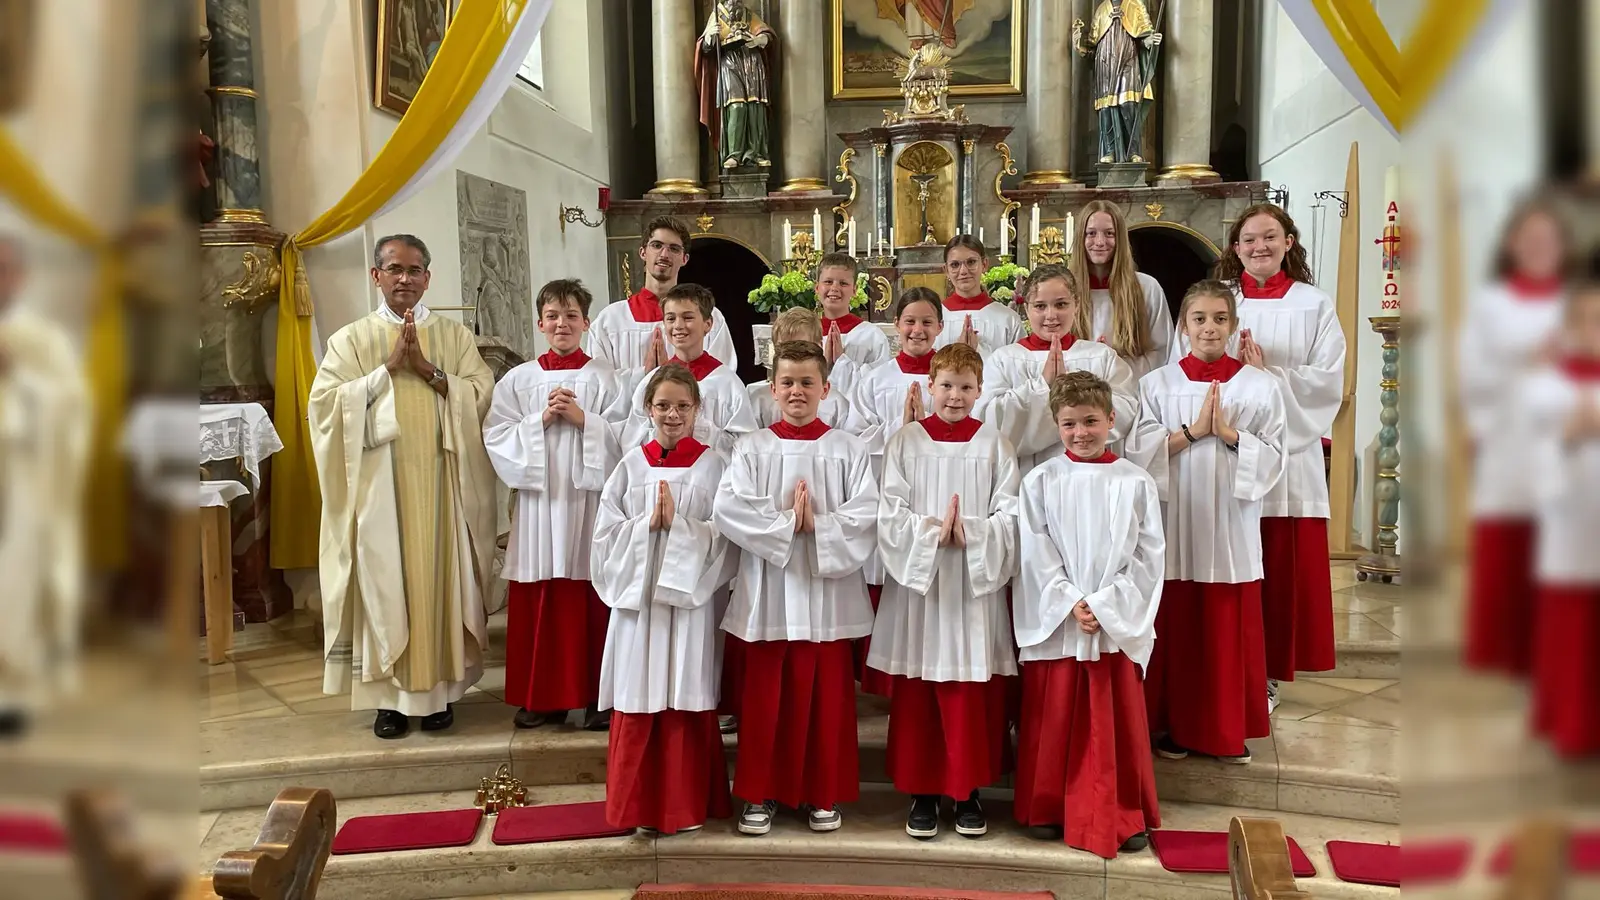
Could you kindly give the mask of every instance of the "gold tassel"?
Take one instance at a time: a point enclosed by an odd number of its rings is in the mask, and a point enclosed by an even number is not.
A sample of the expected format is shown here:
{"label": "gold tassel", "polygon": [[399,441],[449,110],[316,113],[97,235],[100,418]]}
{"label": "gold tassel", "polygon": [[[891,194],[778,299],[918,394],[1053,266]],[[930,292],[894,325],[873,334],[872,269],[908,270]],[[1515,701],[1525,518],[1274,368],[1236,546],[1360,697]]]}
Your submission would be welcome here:
{"label": "gold tassel", "polygon": [[302,317],[312,316],[314,311],[307,276],[303,265],[297,255],[294,275],[295,309],[296,315]]}

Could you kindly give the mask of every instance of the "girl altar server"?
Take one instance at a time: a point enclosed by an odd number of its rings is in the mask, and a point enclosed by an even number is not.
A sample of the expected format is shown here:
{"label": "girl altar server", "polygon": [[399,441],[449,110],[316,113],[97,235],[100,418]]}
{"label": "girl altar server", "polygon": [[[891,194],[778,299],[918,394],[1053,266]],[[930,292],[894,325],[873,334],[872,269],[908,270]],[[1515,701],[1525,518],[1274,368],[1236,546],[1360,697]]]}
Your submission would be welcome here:
{"label": "girl altar server", "polygon": [[1522,675],[1530,673],[1538,607],[1526,603],[1534,591],[1535,525],[1540,468],[1528,464],[1524,445],[1502,438],[1507,419],[1515,417],[1522,402],[1517,393],[1526,375],[1557,357],[1556,338],[1560,327],[1571,243],[1566,229],[1549,204],[1533,200],[1512,213],[1495,258],[1495,281],[1474,295],[1461,325],[1459,382],[1463,416],[1471,437],[1474,466],[1464,662],[1475,669]]}
{"label": "girl altar server", "polygon": [[603,414],[619,401],[619,389],[610,364],[590,357],[581,349],[592,296],[578,280],[555,280],[541,288],[536,303],[538,326],[551,348],[535,360],[515,367],[495,387],[492,404],[484,424],[486,449],[500,479],[516,493],[503,575],[509,583],[506,661],[506,701],[517,707],[513,724],[527,729],[565,718],[571,709],[589,709],[585,727],[604,728],[605,717],[596,706],[608,611],[591,586],[590,544],[601,490],[621,451]]}
{"label": "girl altar server", "polygon": [[936,340],[937,348],[959,342],[977,349],[986,358],[997,348],[1014,342],[1023,336],[1022,321],[1012,305],[992,299],[982,286],[982,277],[988,266],[985,247],[972,235],[961,234],[949,239],[944,252],[946,275],[952,286],[952,293],[943,301],[943,319],[951,325]]}
{"label": "girl altar server", "polygon": [[[1262,504],[1263,579],[1261,589],[1266,640],[1269,707],[1277,706],[1277,680],[1292,680],[1297,672],[1327,671],[1334,667],[1335,658],[1328,528],[1330,502],[1322,442],[1342,405],[1346,343],[1331,297],[1312,285],[1307,253],[1292,218],[1277,205],[1259,204],[1244,211],[1231,228],[1228,249],[1217,265],[1217,278],[1233,284],[1239,295],[1236,346],[1239,361],[1271,376],[1279,386],[1285,408],[1285,475]],[[1176,355],[1190,351],[1186,341],[1179,340]]]}
{"label": "girl altar server", "polygon": [[732,813],[723,748],[717,718],[717,631],[713,598],[730,577],[725,541],[709,519],[724,467],[720,457],[691,436],[699,406],[699,385],[686,367],[669,365],[657,369],[645,387],[644,404],[654,427],[654,440],[626,453],[606,483],[594,529],[595,589],[611,610],[600,683],[600,707],[613,709],[606,779],[606,815],[613,827],[644,827],[666,834],[699,829],[708,817],[726,818]]}
{"label": "girl altar server", "polygon": [[927,840],[938,834],[941,796],[954,800],[956,832],[974,838],[988,831],[978,789],[1000,780],[1008,735],[1005,684],[1000,677],[1017,675],[1005,589],[1015,568],[1018,473],[1013,449],[997,430],[970,415],[981,391],[984,363],[978,352],[962,343],[935,352],[931,368],[932,414],[901,427],[885,448],[878,514],[879,552],[888,576],[874,626],[868,667],[894,676],[886,764],[896,789],[914,797],[905,828],[910,837]]}
{"label": "girl altar server", "polygon": [[1087,371],[1111,385],[1116,415],[1112,430],[1113,445],[1119,443],[1136,418],[1136,384],[1128,366],[1109,345],[1082,339],[1073,333],[1083,296],[1078,281],[1066,266],[1047,264],[1036,267],[1028,276],[1022,297],[1031,333],[1017,341],[994,350],[987,358],[985,397],[978,410],[979,417],[996,425],[1014,446],[1024,475],[1038,464],[1061,453],[1059,430],[1049,409],[1049,386],[1058,375],[1071,371]]}
{"label": "girl altar server", "polygon": [[1153,277],[1135,269],[1126,223],[1118,206],[1105,200],[1094,200],[1085,205],[1078,217],[1070,268],[1079,286],[1088,286],[1088,301],[1079,304],[1073,334],[1107,344],[1129,365],[1134,382],[1167,361],[1174,328],[1164,289]]}
{"label": "girl altar server", "polygon": [[[1022,483],[1019,588],[1013,608],[1023,673],[1023,713],[1020,722],[1015,814],[1036,836],[1057,839],[1107,858],[1146,847],[1148,830],[1159,826],[1159,810],[1148,746],[1149,734],[1141,674],[1151,655],[1163,582],[1165,541],[1157,486],[1148,472],[1107,449],[1114,412],[1110,387],[1089,373],[1075,372],[1059,376],[1052,384],[1050,402],[1066,451],[1036,467]],[[1162,640],[1184,639],[1167,633]]]}
{"label": "girl altar server", "polygon": [[[925,418],[930,407],[929,377],[935,342],[942,330],[942,307],[937,293],[925,287],[912,287],[901,293],[894,307],[894,325],[900,337],[900,351],[894,356],[864,371],[854,386],[852,398],[860,434],[871,455],[874,474],[881,484],[884,451],[890,439],[905,425]],[[891,696],[893,680],[888,675],[865,665],[870,652],[870,638],[863,638],[856,645],[856,668],[862,691],[886,697]],[[883,563],[875,552],[863,567],[874,611],[879,608],[884,577]]]}
{"label": "girl altar server", "polygon": [[1159,756],[1181,760],[1192,750],[1233,764],[1251,761],[1245,740],[1269,735],[1262,614],[1262,505],[1284,473],[1285,412],[1278,380],[1259,365],[1245,364],[1225,351],[1238,322],[1237,303],[1231,285],[1208,279],[1189,288],[1179,314],[1190,351],[1184,358],[1150,373],[1140,383],[1141,418],[1129,442],[1129,457],[1152,473],[1164,508],[1166,580],[1156,621],[1158,635],[1144,685],[1151,728],[1165,734],[1156,745]]}

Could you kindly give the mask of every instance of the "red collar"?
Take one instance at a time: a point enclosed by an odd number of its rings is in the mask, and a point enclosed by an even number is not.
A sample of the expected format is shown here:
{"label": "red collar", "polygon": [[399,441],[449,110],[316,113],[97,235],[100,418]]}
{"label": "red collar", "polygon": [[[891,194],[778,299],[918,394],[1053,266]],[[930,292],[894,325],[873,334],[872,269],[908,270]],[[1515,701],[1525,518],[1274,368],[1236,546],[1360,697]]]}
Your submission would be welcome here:
{"label": "red collar", "polygon": [[911,356],[901,350],[894,358],[903,374],[926,375],[931,374],[931,364],[934,354],[929,353],[919,357]]}
{"label": "red collar", "polygon": [[1281,270],[1271,276],[1264,285],[1257,285],[1256,279],[1247,272],[1241,273],[1239,282],[1243,296],[1248,299],[1282,299],[1295,282],[1285,270]]}
{"label": "red collar", "polygon": [[665,449],[655,439],[641,447],[651,467],[688,468],[709,448],[691,437],[684,437],[672,449]]}
{"label": "red collar", "polygon": [[1104,278],[1095,275],[1091,272],[1089,275],[1089,281],[1091,290],[1110,290],[1110,277],[1109,275]]}
{"label": "red collar", "polygon": [[980,310],[992,302],[991,297],[984,291],[975,297],[967,298],[954,293],[944,299],[944,305],[948,311],[965,312]]}
{"label": "red collar", "polygon": [[558,354],[552,349],[537,357],[537,361],[541,368],[547,371],[562,370],[574,370],[583,368],[591,359],[580,347],[565,356]]}
{"label": "red collar", "polygon": [[1561,294],[1563,283],[1560,276],[1545,278],[1535,278],[1518,273],[1514,273],[1506,279],[1507,286],[1518,299],[1536,301],[1556,300]]}
{"label": "red collar", "polygon": [[795,440],[814,441],[830,430],[830,426],[818,417],[806,425],[797,427],[792,425],[781,419],[775,422],[770,428],[779,438],[787,440]]}
{"label": "red collar", "polygon": [[821,320],[821,330],[825,337],[835,325],[842,334],[847,334],[864,321],[852,313],[848,313],[836,319],[831,319],[824,316]]}
{"label": "red collar", "polygon": [[663,318],[662,308],[658,296],[646,288],[630,296],[627,301],[631,314],[636,322],[660,322]]}
{"label": "red collar", "polygon": [[1561,371],[1572,380],[1583,382],[1600,381],[1600,358],[1588,357],[1573,357],[1565,357],[1560,364]]}
{"label": "red collar", "polygon": [[935,413],[919,422],[932,440],[940,442],[962,443],[969,442],[983,423],[970,415],[955,423],[947,423]]}
{"label": "red collar", "polygon": [[723,364],[709,353],[703,353],[691,362],[686,362],[674,356],[668,359],[668,363],[681,365],[688,369],[695,378],[697,382],[702,381],[717,368]]}
{"label": "red collar", "polygon": [[1216,361],[1208,363],[1196,357],[1191,353],[1179,361],[1180,368],[1191,381],[1204,382],[1227,382],[1244,367],[1242,362],[1226,353]]}
{"label": "red collar", "polygon": [[[1030,334],[1018,341],[1019,346],[1031,351],[1049,351],[1051,342],[1035,334]],[[1061,337],[1061,349],[1064,351],[1071,347],[1077,340],[1075,336],[1069,332]]]}
{"label": "red collar", "polygon": [[1115,461],[1119,457],[1107,448],[1099,457],[1091,459],[1080,458],[1069,450],[1066,451],[1066,455],[1070,460],[1080,463],[1103,464]]}

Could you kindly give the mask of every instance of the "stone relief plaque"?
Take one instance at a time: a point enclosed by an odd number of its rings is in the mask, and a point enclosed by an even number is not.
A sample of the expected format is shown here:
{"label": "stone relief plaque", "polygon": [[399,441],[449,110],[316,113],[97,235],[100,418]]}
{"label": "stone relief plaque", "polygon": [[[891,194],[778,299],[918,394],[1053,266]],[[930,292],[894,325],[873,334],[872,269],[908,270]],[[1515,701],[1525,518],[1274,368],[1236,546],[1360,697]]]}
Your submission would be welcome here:
{"label": "stone relief plaque", "polygon": [[527,200],[525,191],[457,170],[457,202],[461,276],[461,304],[474,311],[473,326],[477,335],[498,337],[526,360],[534,357],[534,341],[530,253],[528,243]]}

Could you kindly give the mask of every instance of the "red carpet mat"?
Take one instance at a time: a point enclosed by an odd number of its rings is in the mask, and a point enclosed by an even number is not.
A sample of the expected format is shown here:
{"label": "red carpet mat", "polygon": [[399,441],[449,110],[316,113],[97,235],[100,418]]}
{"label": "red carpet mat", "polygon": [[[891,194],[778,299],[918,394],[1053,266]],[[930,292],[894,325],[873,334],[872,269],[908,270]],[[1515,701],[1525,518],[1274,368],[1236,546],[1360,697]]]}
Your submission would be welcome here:
{"label": "red carpet mat", "polygon": [[[1225,832],[1210,832],[1157,830],[1150,832],[1151,846],[1158,860],[1166,870],[1177,873],[1228,874],[1227,848],[1229,835]],[[1293,874],[1298,878],[1307,878],[1316,876],[1316,869],[1294,839],[1286,837]]]}
{"label": "red carpet mat", "polygon": [[47,817],[19,812],[15,813],[0,813],[0,853],[60,853],[68,850],[68,838],[58,823]]}
{"label": "red carpet mat", "polygon": [[[1600,874],[1600,830],[1573,831],[1568,839],[1567,858],[1567,871],[1572,874],[1591,875]],[[1501,877],[1509,875],[1513,864],[1514,844],[1508,840],[1500,846],[1491,859],[1489,869],[1492,876]]]}
{"label": "red carpet mat", "polygon": [[1472,854],[1472,844],[1465,840],[1421,842],[1408,844],[1400,855],[1401,878],[1406,885],[1412,887],[1455,883],[1465,876]]}
{"label": "red carpet mat", "polygon": [[585,803],[523,807],[507,809],[499,813],[491,840],[497,845],[508,845],[586,839],[627,835],[633,833],[633,828],[617,828],[606,821],[604,801]]}
{"label": "red carpet mat", "polygon": [[1054,900],[1050,892],[1017,893],[949,890],[937,888],[905,888],[835,885],[763,884],[714,884],[642,885],[634,896],[634,900]]}
{"label": "red carpet mat", "polygon": [[394,814],[351,818],[338,832],[332,846],[332,853],[338,855],[462,846],[472,843],[483,815],[479,809]]}
{"label": "red carpet mat", "polygon": [[1341,841],[1328,841],[1326,847],[1332,868],[1339,879],[1344,882],[1394,887],[1400,887],[1403,866],[1400,846]]}

